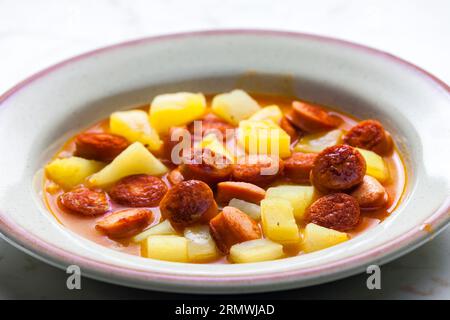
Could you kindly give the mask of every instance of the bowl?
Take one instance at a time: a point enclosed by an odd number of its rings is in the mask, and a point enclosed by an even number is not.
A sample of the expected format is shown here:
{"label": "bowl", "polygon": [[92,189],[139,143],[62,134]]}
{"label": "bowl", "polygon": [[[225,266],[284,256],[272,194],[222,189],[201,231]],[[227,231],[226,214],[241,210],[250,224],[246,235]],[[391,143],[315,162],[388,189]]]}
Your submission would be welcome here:
{"label": "bowl", "polygon": [[[450,91],[447,85],[420,68],[384,52],[340,40],[305,34],[256,30],[230,30],[187,33],[141,39],[96,50],[64,61],[32,76],[2,95],[0,99],[0,165],[2,172],[0,183],[0,232],[5,239],[22,250],[48,263],[61,268],[78,264],[82,275],[109,282],[138,288],[187,293],[243,293],[272,291],[313,285],[363,272],[369,265],[385,263],[410,251],[432,238],[450,222],[450,157],[449,153],[450,133]],[[150,100],[158,93],[181,91],[221,92],[240,87],[248,91],[293,96],[331,106],[361,118],[378,118],[392,134],[404,160],[407,172],[407,181],[402,201],[396,210],[382,223],[350,241],[318,252],[274,261],[246,264],[188,264],[159,261],[125,254],[96,244],[68,230],[53,217],[42,201],[42,168],[63,141],[75,133],[123,106]]]}

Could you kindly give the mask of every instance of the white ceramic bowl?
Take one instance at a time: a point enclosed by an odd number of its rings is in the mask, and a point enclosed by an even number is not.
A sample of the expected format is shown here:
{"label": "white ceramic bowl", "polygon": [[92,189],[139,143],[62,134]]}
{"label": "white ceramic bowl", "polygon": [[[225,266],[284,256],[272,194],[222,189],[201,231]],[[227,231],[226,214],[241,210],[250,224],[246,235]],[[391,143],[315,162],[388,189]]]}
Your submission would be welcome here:
{"label": "white ceramic bowl", "polygon": [[[37,74],[19,84],[0,98],[0,169],[0,231],[7,240],[27,252],[55,266],[80,265],[83,275],[115,283],[141,288],[194,293],[234,293],[271,291],[317,284],[360,272],[369,264],[387,262],[413,249],[431,238],[449,222],[450,192],[449,152],[450,138],[450,95],[448,86],[419,68],[383,52],[342,41],[305,34],[242,30],[192,33],[150,38],[121,44],[95,51],[67,60]],[[381,120],[393,134],[396,143],[405,158],[408,175],[405,197],[396,211],[380,225],[347,242],[328,249],[306,255],[275,261],[241,265],[183,264],[159,261],[128,255],[100,246],[67,230],[46,210],[41,199],[41,176],[39,171],[62,141],[75,132],[104,117],[121,106],[149,100],[158,93],[186,90],[210,93],[229,90],[238,87],[252,91],[293,95],[340,108],[361,118],[375,117]]]}

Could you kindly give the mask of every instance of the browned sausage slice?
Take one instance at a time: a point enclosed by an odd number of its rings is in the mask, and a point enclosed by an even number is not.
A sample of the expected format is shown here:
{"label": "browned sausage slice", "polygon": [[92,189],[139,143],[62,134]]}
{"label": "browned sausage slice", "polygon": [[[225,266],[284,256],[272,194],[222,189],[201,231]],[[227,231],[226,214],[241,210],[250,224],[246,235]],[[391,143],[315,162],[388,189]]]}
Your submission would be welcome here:
{"label": "browned sausage slice", "polygon": [[[210,114],[205,115],[203,119],[196,121],[198,122],[193,122],[189,124],[188,129],[191,134],[200,134],[200,137],[204,137],[210,133],[218,135],[220,137],[224,138],[233,133],[235,128],[233,126],[222,119],[215,115],[210,113]],[[197,130],[201,128],[198,132],[194,131],[197,125]],[[201,124],[201,127],[198,125]]]}
{"label": "browned sausage slice", "polygon": [[363,181],[350,195],[356,199],[359,204],[361,208],[371,209],[375,209],[383,207],[387,204],[388,199],[388,195],[385,189],[378,181],[378,180],[370,176],[366,175],[363,180]]}
{"label": "browned sausage slice", "polygon": [[89,159],[102,161],[107,162],[111,161],[124,150],[128,147],[129,143],[126,139],[120,136],[104,133],[83,133],[76,136],[75,141],[75,145],[76,149],[74,155],[84,158]]}
{"label": "browned sausage slice", "polygon": [[149,209],[145,209],[142,208],[138,209],[127,209],[115,212],[104,217],[96,223],[96,229],[103,232],[107,235],[112,238],[125,238],[133,236],[141,231],[150,224],[153,217],[153,212]]}
{"label": "browned sausage slice", "polygon": [[216,199],[218,203],[224,205],[228,204],[231,199],[235,198],[254,203],[259,204],[261,200],[265,198],[265,190],[255,185],[250,183],[243,182],[225,181],[227,182],[222,182],[217,185],[217,194]]}
{"label": "browned sausage slice", "polygon": [[168,189],[165,183],[159,178],[143,174],[138,175],[134,175],[123,178],[111,188],[109,194],[113,200],[120,204],[132,207],[154,207],[159,205],[159,203],[167,191]]}
{"label": "browned sausage slice", "polygon": [[337,127],[342,123],[342,119],[334,115],[330,114],[320,107],[315,105],[303,102],[298,101],[294,101],[290,110],[286,114],[286,116],[291,123],[302,130],[309,132],[314,132],[327,131],[333,129]]}
{"label": "browned sausage slice", "polygon": [[263,188],[264,188],[273,182],[282,174],[284,167],[283,161],[279,157],[264,155],[252,155],[238,159],[237,163],[233,165],[232,176],[235,181],[239,181],[251,183]]}
{"label": "browned sausage slice", "polygon": [[80,214],[87,216],[94,216],[104,214],[110,210],[110,206],[105,192],[99,189],[90,189],[81,185],[76,187],[70,191],[63,194],[59,197],[59,201],[62,206],[72,212]]}
{"label": "browned sausage slice", "polygon": [[223,155],[215,153],[209,149],[202,149],[200,150],[196,149],[190,158],[184,161],[179,167],[180,172],[186,180],[194,179],[203,181],[210,185],[214,185],[219,182],[228,180],[231,175],[232,169],[231,163],[229,159]]}
{"label": "browned sausage slice", "polygon": [[291,143],[295,141],[300,137],[300,133],[290,122],[285,116],[283,116],[280,122],[280,126],[291,138]]}
{"label": "browned sausage slice", "polygon": [[179,169],[174,169],[168,174],[167,178],[169,182],[173,185],[174,185],[182,181],[184,181],[184,178]]}
{"label": "browned sausage slice", "polygon": [[375,120],[365,120],[353,127],[351,129],[343,138],[344,143],[352,146],[374,151],[375,152],[381,155],[385,155],[389,153],[392,149],[393,143],[390,134],[386,132],[381,123]]}
{"label": "browned sausage slice", "polygon": [[347,145],[336,145],[324,149],[315,159],[311,173],[312,179],[312,183],[321,191],[331,190],[335,191],[346,190],[355,186],[362,182],[366,171],[366,163],[359,151],[352,147]]}
{"label": "browned sausage slice", "polygon": [[225,207],[221,213],[211,220],[209,224],[212,236],[215,241],[218,248],[223,254],[228,254],[232,245],[243,242],[261,238],[261,232],[257,223],[247,215],[238,209],[231,207]]}
{"label": "browned sausage slice", "polygon": [[315,201],[308,209],[306,213],[306,217],[307,221],[324,227],[344,232],[352,230],[358,225],[360,218],[360,209],[357,201],[353,197],[343,193],[334,193],[322,197]]}
{"label": "browned sausage slice", "polygon": [[284,175],[288,178],[293,182],[298,183],[308,183],[310,180],[310,173],[313,167],[314,162],[318,154],[312,153],[303,153],[299,152],[297,153],[293,153],[290,158],[284,160]]}
{"label": "browned sausage slice", "polygon": [[165,195],[160,204],[160,210],[162,215],[165,219],[169,219],[173,226],[179,229],[197,223],[206,223],[217,214],[218,208],[213,196],[213,192],[207,184],[201,181],[195,180],[187,180],[174,185]]}

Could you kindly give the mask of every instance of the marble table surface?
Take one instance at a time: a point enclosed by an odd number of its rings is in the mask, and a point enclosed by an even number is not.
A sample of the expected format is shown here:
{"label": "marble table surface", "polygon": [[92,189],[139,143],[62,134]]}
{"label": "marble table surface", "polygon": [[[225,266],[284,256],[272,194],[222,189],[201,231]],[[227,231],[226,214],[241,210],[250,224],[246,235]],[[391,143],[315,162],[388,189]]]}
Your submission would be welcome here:
{"label": "marble table surface", "polygon": [[[306,32],[332,36],[372,46],[397,55],[418,65],[450,84],[450,2],[445,0],[396,0],[359,1],[355,0],[284,1],[262,0],[225,1],[221,0],[155,0],[151,1],[141,0],[0,0],[0,92],[4,92],[22,79],[43,68],[68,57],[99,47],[122,41],[153,35],[195,30],[242,28],[258,28]],[[241,298],[257,297],[273,299],[278,298],[307,299],[326,298],[387,299],[450,299],[450,229],[447,229],[430,242],[411,253],[382,267],[382,290],[368,290],[366,286],[367,273],[319,286],[275,293],[232,297]],[[107,298],[111,299],[198,298],[203,296],[179,295],[139,290],[117,286],[83,278],[81,290],[67,290],[66,285],[66,273],[28,256],[0,239],[0,299],[80,299]]]}

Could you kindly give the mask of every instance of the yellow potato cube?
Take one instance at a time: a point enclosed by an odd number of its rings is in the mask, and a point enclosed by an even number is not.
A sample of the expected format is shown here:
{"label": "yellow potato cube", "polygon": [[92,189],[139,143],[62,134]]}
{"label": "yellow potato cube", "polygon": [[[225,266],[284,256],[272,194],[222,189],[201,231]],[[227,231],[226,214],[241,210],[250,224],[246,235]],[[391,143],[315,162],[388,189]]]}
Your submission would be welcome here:
{"label": "yellow potato cube", "polygon": [[268,238],[276,242],[283,244],[294,244],[300,242],[300,237],[298,227],[295,220],[292,207],[289,201],[281,198],[274,198],[270,199],[265,199],[261,201],[261,218],[264,235]]}
{"label": "yellow potato cube", "polygon": [[132,240],[133,242],[138,243],[153,235],[177,235],[177,233],[170,223],[169,220],[164,220],[164,221],[154,226],[153,226],[146,230],[133,237]]}
{"label": "yellow potato cube", "polygon": [[341,143],[341,138],[343,134],[342,130],[337,129],[332,131],[309,134],[302,137],[294,148],[295,151],[309,153],[319,153],[326,148]]}
{"label": "yellow potato cube", "polygon": [[167,167],[139,142],[135,142],[121,153],[109,164],[100,171],[89,178],[89,183],[95,186],[106,186],[115,182],[127,176],[138,174],[145,174],[157,176],[160,176],[168,172]]}
{"label": "yellow potato cube", "polygon": [[281,198],[289,201],[293,209],[294,215],[297,221],[301,221],[304,217],[305,212],[307,208],[311,205],[314,199],[314,187],[310,186],[284,185],[281,185],[276,187],[272,187],[267,190],[265,198],[268,199]]}
{"label": "yellow potato cube", "polygon": [[171,127],[184,125],[201,117],[206,112],[206,100],[203,94],[199,93],[198,94],[183,92],[178,93],[157,95],[152,101],[149,113],[150,115],[150,122],[152,127],[156,129],[158,133],[162,133],[164,134],[168,133]]}
{"label": "yellow potato cube", "polygon": [[331,229],[330,229],[311,223],[309,223],[303,231],[303,235],[302,250],[306,253],[324,249],[335,245],[348,240],[348,234]]}
{"label": "yellow potato cube", "polygon": [[70,158],[56,159],[46,165],[45,170],[47,177],[53,181],[64,189],[70,189],[79,184],[83,183],[85,179],[102,169],[105,165],[104,163],[92,160],[88,160],[78,157],[68,157]]}
{"label": "yellow potato cube", "polygon": [[233,154],[226,148],[222,142],[220,142],[215,134],[210,133],[206,136],[198,143],[198,147],[201,148],[206,148],[218,154],[225,156],[233,164],[235,160]]}
{"label": "yellow potato cube", "polygon": [[238,125],[241,120],[245,120],[251,116],[260,109],[259,104],[249,95],[245,91],[241,90],[233,90],[232,92],[220,94],[215,96],[212,101],[212,111],[218,116],[222,118],[226,121],[234,125]]}
{"label": "yellow potato cube", "polygon": [[110,115],[110,132],[124,137],[131,142],[140,142],[148,147],[151,151],[159,150],[162,144],[162,142],[157,132],[150,124],[148,113],[142,110],[131,110],[129,111],[115,112]]}
{"label": "yellow potato cube", "polygon": [[188,262],[188,242],[186,238],[180,236],[170,235],[154,235],[149,237],[143,241],[141,249],[142,255],[145,257],[155,259],[176,262]]}
{"label": "yellow potato cube", "polygon": [[248,120],[254,121],[267,120],[272,120],[274,123],[279,124],[283,116],[283,114],[280,108],[276,105],[271,105],[261,109],[252,115]]}
{"label": "yellow potato cube", "polygon": [[230,258],[233,262],[238,263],[248,263],[264,261],[275,260],[281,258],[284,254],[282,245],[274,242],[267,239],[258,239],[240,243],[232,246],[230,250]]}
{"label": "yellow potato cube", "polygon": [[228,205],[230,206],[238,209],[245,213],[253,219],[253,220],[258,221],[261,219],[261,210],[260,206],[240,199],[232,198],[234,199],[231,199]]}
{"label": "yellow potato cube", "polygon": [[390,178],[389,170],[383,158],[374,152],[360,148],[356,148],[361,154],[364,158],[366,162],[367,169],[366,174],[371,176],[377,179],[381,183],[387,182]]}
{"label": "yellow potato cube", "polygon": [[187,228],[184,231],[184,236],[188,241],[188,253],[189,261],[194,262],[202,262],[209,261],[215,259],[219,257],[219,253],[214,241],[210,234],[209,227],[205,225],[200,226],[196,226]]}
{"label": "yellow potato cube", "polygon": [[240,145],[244,147],[249,154],[263,154],[276,155],[282,158],[289,157],[291,153],[290,148],[290,136],[283,130],[270,120],[252,121],[248,120],[240,121],[238,132],[238,141]]}

